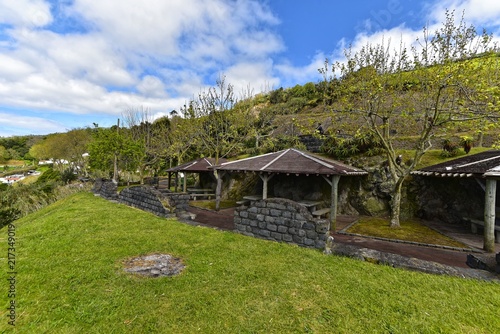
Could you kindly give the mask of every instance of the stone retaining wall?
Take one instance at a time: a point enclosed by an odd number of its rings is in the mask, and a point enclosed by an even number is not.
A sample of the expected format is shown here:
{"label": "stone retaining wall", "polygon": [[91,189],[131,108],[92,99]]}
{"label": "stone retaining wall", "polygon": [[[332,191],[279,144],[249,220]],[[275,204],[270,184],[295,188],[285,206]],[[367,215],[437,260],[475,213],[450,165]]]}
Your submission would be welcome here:
{"label": "stone retaining wall", "polygon": [[136,186],[132,187],[126,188],[119,193],[119,201],[125,204],[154,214],[161,217],[172,217],[180,214],[186,211],[188,206],[189,196],[188,194],[180,193],[163,193],[156,189],[150,186]]}
{"label": "stone retaining wall", "polygon": [[116,183],[109,180],[97,179],[94,184],[92,191],[95,194],[109,200],[117,200],[124,204],[149,212],[161,217],[170,217],[179,216],[186,218],[185,214],[188,208],[190,199],[189,194],[183,193],[178,193],[162,192],[151,186],[134,186],[123,189],[118,195]]}
{"label": "stone retaining wall", "polygon": [[179,213],[182,213],[187,211],[189,206],[190,196],[189,194],[185,193],[179,193],[161,192],[161,194],[162,198],[166,198],[168,200],[170,207],[177,216],[179,216]]}
{"label": "stone retaining wall", "polygon": [[119,201],[124,204],[149,212],[161,217],[173,217],[173,211],[170,207],[168,200],[162,200],[162,194],[156,189],[146,186],[134,186],[122,190],[119,195]]}
{"label": "stone retaining wall", "polygon": [[118,198],[117,188],[117,184],[111,180],[100,179],[96,179],[92,190],[93,193],[106,199],[113,200],[117,200]]}
{"label": "stone retaining wall", "polygon": [[247,206],[240,206],[235,209],[234,223],[236,232],[249,236],[271,240],[296,244],[304,247],[324,249],[329,232],[330,223],[326,220],[314,219],[307,209],[296,202],[287,199],[277,198],[265,199],[267,200],[253,201]]}

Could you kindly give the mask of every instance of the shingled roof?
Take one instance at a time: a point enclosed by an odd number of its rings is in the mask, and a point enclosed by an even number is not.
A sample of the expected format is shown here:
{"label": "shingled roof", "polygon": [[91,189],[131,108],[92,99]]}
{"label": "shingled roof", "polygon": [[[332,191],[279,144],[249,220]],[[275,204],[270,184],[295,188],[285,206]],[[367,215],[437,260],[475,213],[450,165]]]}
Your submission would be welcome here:
{"label": "shingled roof", "polygon": [[411,173],[414,175],[449,177],[483,177],[496,176],[500,175],[500,150],[493,150],[471,155],[469,155],[446,162],[423,168]]}
{"label": "shingled roof", "polygon": [[[177,166],[169,169],[168,168],[167,172],[189,172],[196,173],[203,172],[207,172],[211,171],[207,168],[214,166],[215,164],[215,159],[213,158],[199,158],[201,159],[194,160]],[[219,159],[219,162],[224,162],[227,160],[225,159]]]}
{"label": "shingled roof", "polygon": [[265,154],[240,160],[223,163],[214,167],[215,169],[233,172],[257,172],[278,173],[302,175],[364,175],[368,173],[364,170],[353,167],[334,160],[328,159],[314,155],[291,148],[277,152]]}

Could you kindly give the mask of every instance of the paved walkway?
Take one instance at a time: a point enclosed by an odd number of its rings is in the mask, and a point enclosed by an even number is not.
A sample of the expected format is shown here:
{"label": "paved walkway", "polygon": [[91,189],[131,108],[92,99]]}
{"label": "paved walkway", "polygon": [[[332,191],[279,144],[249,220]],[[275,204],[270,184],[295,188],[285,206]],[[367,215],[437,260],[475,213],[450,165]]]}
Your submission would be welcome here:
{"label": "paved walkway", "polygon": [[[465,227],[449,224],[433,222],[424,222],[425,224],[439,232],[465,244],[471,249],[457,250],[450,250],[441,248],[415,245],[399,242],[380,240],[374,238],[348,235],[342,234],[342,230],[355,221],[359,217],[339,215],[337,221],[337,233],[331,234],[334,238],[334,242],[353,245],[362,248],[372,249],[383,252],[401,255],[407,257],[415,258],[426,261],[436,262],[445,265],[463,268],[469,268],[466,263],[468,254],[486,255],[482,250],[483,240],[482,235],[474,235]],[[225,209],[218,212],[191,207],[190,212],[196,215],[195,222],[201,224],[232,231],[234,227],[233,219],[234,215],[234,209]],[[500,252],[500,244],[496,244],[496,253]]]}

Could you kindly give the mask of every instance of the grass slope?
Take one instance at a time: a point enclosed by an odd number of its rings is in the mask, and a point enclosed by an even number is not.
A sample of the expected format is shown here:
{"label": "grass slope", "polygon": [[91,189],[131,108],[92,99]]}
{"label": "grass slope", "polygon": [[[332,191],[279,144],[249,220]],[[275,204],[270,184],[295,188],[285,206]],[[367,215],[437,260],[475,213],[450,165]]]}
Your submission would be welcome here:
{"label": "grass slope", "polygon": [[[95,197],[88,193],[81,193],[59,202],[17,221],[17,322],[15,330],[19,333],[364,333],[390,332],[395,333],[491,333],[500,330],[500,284],[418,273],[358,261],[342,257],[324,255],[319,251],[256,239],[202,227],[195,227],[172,220],[162,219],[141,211]],[[182,258],[187,266],[181,275],[169,278],[139,278],[122,272],[122,261],[133,256],[157,252],[168,253]],[[0,333],[11,328],[7,323],[7,281],[2,278]],[[6,228],[0,230],[1,254],[7,254]],[[6,259],[0,255],[2,269],[7,267]]]}

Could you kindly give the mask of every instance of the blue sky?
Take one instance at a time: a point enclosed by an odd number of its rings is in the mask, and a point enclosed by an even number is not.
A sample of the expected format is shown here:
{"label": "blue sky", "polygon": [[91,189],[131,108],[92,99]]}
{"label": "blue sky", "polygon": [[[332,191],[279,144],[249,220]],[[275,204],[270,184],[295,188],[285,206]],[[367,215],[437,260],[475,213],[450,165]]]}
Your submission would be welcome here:
{"label": "blue sky", "polygon": [[349,1],[315,0],[137,0],[0,0],[0,137],[33,134],[46,134],[90,126],[95,123],[105,127],[114,124],[127,109],[147,108],[155,118],[167,115],[206,88],[214,85],[216,76],[223,73],[238,93],[249,87],[256,93],[320,80],[318,70],[326,59],[342,60],[342,49],[351,44],[355,50],[363,45],[390,39],[396,45],[401,40],[410,45],[420,34],[423,26],[436,27],[443,21],[445,10],[465,11],[466,20],[480,29],[485,28],[498,37],[500,26],[500,0],[432,0],[422,1],[392,0],[357,0]]}

